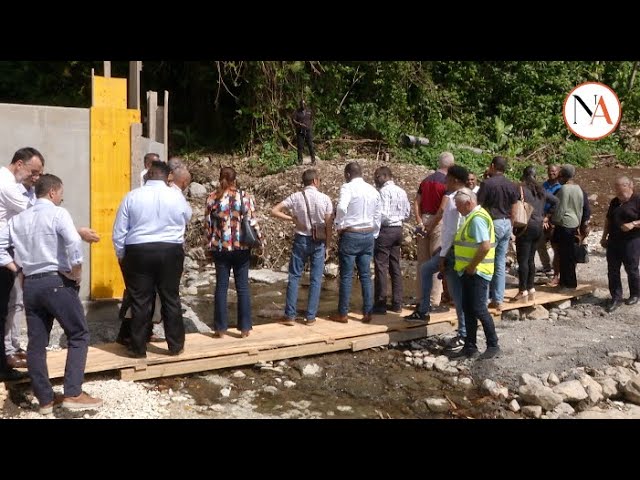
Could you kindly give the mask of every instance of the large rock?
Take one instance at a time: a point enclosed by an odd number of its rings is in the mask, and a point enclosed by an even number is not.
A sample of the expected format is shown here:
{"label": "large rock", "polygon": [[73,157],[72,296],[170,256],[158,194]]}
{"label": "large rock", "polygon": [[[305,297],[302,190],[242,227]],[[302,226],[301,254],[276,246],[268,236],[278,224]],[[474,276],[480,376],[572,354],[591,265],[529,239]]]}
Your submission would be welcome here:
{"label": "large rock", "polygon": [[594,405],[598,403],[604,399],[603,388],[598,382],[588,375],[584,374],[579,380],[581,384],[585,389],[588,396],[587,400],[590,405]]}
{"label": "large rock", "polygon": [[526,319],[531,320],[545,320],[549,319],[549,311],[541,305],[535,305],[535,306],[522,309],[521,315],[526,316]]}
{"label": "large rock", "polygon": [[553,408],[563,401],[563,397],[557,393],[553,392],[551,388],[541,385],[532,384],[528,385],[523,385],[519,387],[519,394],[524,401],[528,403],[541,406],[546,410],[553,410]]}
{"label": "large rock", "polygon": [[521,314],[519,310],[517,309],[513,309],[511,310],[507,310],[503,312],[502,313],[501,317],[502,321],[517,321],[521,319]]}
{"label": "large rock", "polygon": [[605,399],[611,398],[615,398],[619,393],[618,386],[618,382],[610,377],[597,377],[593,379],[602,387],[602,394]]}
{"label": "large rock", "polygon": [[629,380],[624,386],[623,391],[625,399],[636,404],[640,405],[640,375],[636,375]]}
{"label": "large rock", "polygon": [[522,408],[522,414],[527,417],[532,418],[539,419],[542,415],[542,407],[537,405],[533,406],[532,405],[528,405],[523,407]]}
{"label": "large rock", "polygon": [[570,308],[571,306],[571,300],[562,300],[560,301],[552,302],[548,304],[548,306],[551,310],[551,308],[556,308],[560,310],[564,310]]}
{"label": "large rock", "polygon": [[429,410],[435,413],[445,413],[449,411],[451,407],[450,403],[446,399],[440,398],[429,398],[425,400],[425,401]]}
{"label": "large rock", "polygon": [[538,378],[527,373],[523,373],[519,378],[519,384],[522,385],[534,385],[543,386],[542,381]]}
{"label": "large rock", "polygon": [[195,198],[202,198],[208,195],[207,189],[204,185],[194,182],[192,182],[189,187],[189,193],[190,197]]}
{"label": "large rock", "polygon": [[627,368],[620,366],[616,366],[614,367],[609,367],[605,370],[605,374],[611,377],[618,382],[619,389],[622,389],[629,380],[636,375],[635,372]]}
{"label": "large rock", "polygon": [[578,380],[573,380],[561,383],[552,388],[553,392],[558,394],[562,397],[564,401],[569,402],[577,402],[587,398],[588,397],[587,393],[584,388]]}
{"label": "large rock", "polygon": [[635,359],[635,355],[627,351],[622,351],[620,352],[614,352],[608,353],[609,361],[610,364],[616,366],[628,367],[632,367]]}
{"label": "large rock", "polygon": [[288,279],[288,275],[285,273],[264,269],[258,270],[249,270],[249,279],[255,281],[261,283],[273,284],[281,281],[285,281]]}

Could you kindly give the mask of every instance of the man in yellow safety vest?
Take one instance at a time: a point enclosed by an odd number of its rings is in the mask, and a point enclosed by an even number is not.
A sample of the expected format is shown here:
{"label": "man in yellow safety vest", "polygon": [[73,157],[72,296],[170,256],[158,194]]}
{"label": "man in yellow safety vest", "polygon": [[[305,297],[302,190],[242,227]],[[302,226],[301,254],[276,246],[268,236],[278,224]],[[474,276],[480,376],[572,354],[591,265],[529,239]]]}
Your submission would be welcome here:
{"label": "man in yellow safety vest", "polygon": [[[467,333],[464,346],[460,352],[451,355],[452,359],[461,357],[486,359],[495,357],[501,353],[498,342],[493,319],[488,310],[487,303],[489,285],[494,272],[495,244],[495,233],[492,219],[489,213],[477,203],[476,194],[468,188],[462,188],[455,196],[456,208],[465,219],[458,231],[454,240],[455,270],[461,278],[462,290],[462,301]],[[481,321],[488,347],[484,353],[480,356],[476,345],[477,331],[477,320]]]}

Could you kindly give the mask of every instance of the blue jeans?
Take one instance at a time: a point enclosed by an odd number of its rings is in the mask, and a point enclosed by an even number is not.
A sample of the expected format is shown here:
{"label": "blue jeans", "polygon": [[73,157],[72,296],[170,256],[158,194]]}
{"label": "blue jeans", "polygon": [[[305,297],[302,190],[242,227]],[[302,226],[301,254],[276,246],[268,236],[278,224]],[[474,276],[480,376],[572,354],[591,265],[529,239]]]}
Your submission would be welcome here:
{"label": "blue jeans", "polygon": [[235,285],[237,296],[237,307],[238,315],[237,328],[242,331],[247,331],[252,329],[250,296],[248,275],[250,263],[250,250],[236,250],[231,252],[214,252],[213,256],[216,269],[216,283],[214,305],[214,330],[219,333],[228,330],[228,319],[227,294],[231,269],[233,269]]}
{"label": "blue jeans", "polygon": [[374,250],[374,238],[372,233],[346,232],[341,234],[339,242],[339,255],[340,275],[339,298],[338,310],[340,315],[348,315],[350,298],[351,292],[354,263],[357,267],[362,290],[363,303],[362,314],[370,314],[373,307],[373,289],[370,272],[370,266]]}
{"label": "blue jeans", "polygon": [[462,285],[460,277],[454,269],[455,260],[453,247],[452,247],[445,258],[445,274],[449,293],[454,302],[458,321],[458,335],[461,337],[466,337],[466,333],[465,318],[462,301]]}
{"label": "blue jeans", "polygon": [[477,350],[477,321],[480,320],[486,337],[487,347],[494,347],[498,346],[498,339],[492,317],[488,310],[486,302],[489,281],[476,274],[470,275],[465,273],[460,277],[462,289],[462,302],[465,318],[467,333],[465,340],[465,348],[472,350]]}
{"label": "blue jeans", "polygon": [[510,219],[502,219],[498,220],[494,220],[495,238],[496,245],[495,249],[494,272],[490,285],[489,294],[490,300],[497,303],[502,303],[504,299],[505,286],[506,280],[506,255],[512,231],[512,227]]}
{"label": "blue jeans", "polygon": [[317,314],[321,289],[322,277],[324,272],[325,250],[325,243],[314,241],[311,236],[307,236],[296,234],[294,240],[288,271],[289,275],[286,296],[285,316],[290,319],[296,318],[296,310],[298,295],[299,282],[304,270],[306,261],[310,258],[310,282],[306,320],[314,320]]}
{"label": "blue jeans", "polygon": [[419,313],[428,314],[431,306],[431,292],[433,284],[433,275],[439,271],[440,257],[439,252],[441,248],[438,248],[430,259],[423,263],[420,269],[421,283],[421,298],[422,298],[419,309]]}

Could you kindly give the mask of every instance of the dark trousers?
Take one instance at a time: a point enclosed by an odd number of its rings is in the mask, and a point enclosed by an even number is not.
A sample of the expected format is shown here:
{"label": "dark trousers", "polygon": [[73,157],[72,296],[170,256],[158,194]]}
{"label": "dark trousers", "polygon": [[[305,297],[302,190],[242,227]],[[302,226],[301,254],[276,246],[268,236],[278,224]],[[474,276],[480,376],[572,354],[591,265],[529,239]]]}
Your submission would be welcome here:
{"label": "dark trousers", "polygon": [[466,331],[465,348],[473,350],[477,350],[477,321],[480,320],[484,331],[487,343],[487,347],[494,347],[498,345],[498,339],[495,330],[493,319],[488,310],[487,305],[488,292],[490,282],[476,274],[471,275],[465,274],[461,275],[462,293],[462,302],[464,314]]}
{"label": "dark trousers", "polygon": [[626,241],[622,240],[611,240],[610,237],[606,253],[608,268],[608,276],[609,288],[612,300],[622,300],[623,296],[623,292],[620,271],[621,266],[623,265],[627,274],[630,296],[640,296],[640,275],[639,271],[640,249],[640,237]]}
{"label": "dark trousers", "polygon": [[131,299],[132,318],[130,322],[131,332],[131,341],[130,350],[137,354],[145,354],[149,331],[152,327],[151,314],[156,292],[160,295],[160,299],[164,316],[163,322],[168,348],[171,353],[178,353],[184,346],[185,334],[179,290],[180,279],[183,271],[184,253],[182,244],[176,244],[157,242],[126,246],[122,269],[125,276],[125,283]]}
{"label": "dark trousers", "polygon": [[558,249],[559,267],[560,274],[559,279],[559,287],[576,288],[577,286],[576,267],[575,248],[574,246],[576,242],[575,235],[578,228],[568,228],[560,226],[556,226],[554,230],[553,243],[557,244]]}
{"label": "dark trousers", "polygon": [[534,288],[535,272],[535,255],[539,240],[542,234],[542,224],[538,225],[531,225],[531,223],[521,235],[516,234],[516,252],[518,265],[519,291],[527,291]]}
{"label": "dark trousers", "polygon": [[214,303],[214,332],[225,332],[228,328],[228,319],[227,296],[230,273],[233,268],[234,280],[237,296],[237,328],[241,331],[248,331],[252,329],[251,306],[248,275],[250,263],[250,250],[236,250],[231,252],[214,252],[213,256],[216,269],[216,283]]}
{"label": "dark trousers", "polygon": [[54,393],[49,378],[46,360],[46,347],[48,346],[54,318],[59,322],[67,338],[68,347],[64,378],[64,395],[68,397],[81,395],[89,343],[89,331],[83,308],[78,295],[79,288],[76,283],[60,275],[53,275],[34,279],[26,278],[24,282],[24,302],[28,333],[27,364],[34,394],[42,406],[53,401]]}
{"label": "dark trousers", "polygon": [[310,129],[299,129],[296,135],[297,143],[297,147],[298,163],[302,163],[303,159],[304,146],[305,142],[307,143],[312,161],[315,162],[315,153],[313,141],[313,137],[312,133]]}
{"label": "dark trousers", "polygon": [[4,372],[10,369],[9,368],[6,362],[6,355],[4,341],[4,336],[5,328],[8,312],[8,307],[10,295],[14,283],[15,275],[12,271],[4,267],[0,267],[0,333],[2,331],[3,339],[0,343],[0,372]]}
{"label": "dark trousers", "polygon": [[[122,303],[119,312],[119,318],[121,322],[120,330],[118,334],[118,341],[130,341],[131,333],[131,320],[126,318],[126,313],[131,307],[131,296],[126,288],[124,289]],[[153,331],[153,324],[149,321],[148,332],[148,339],[151,338]],[[150,311],[150,317],[153,317],[155,309],[155,294]],[[122,271],[123,279],[125,276],[124,271]]]}
{"label": "dark trousers", "polygon": [[392,303],[393,307],[398,307],[402,305],[403,292],[402,279],[402,273],[400,267],[400,263],[402,236],[402,226],[395,227],[382,227],[378,237],[375,241],[374,254],[374,270],[375,274],[374,287],[374,300],[376,305],[382,306],[386,306],[387,291],[388,293],[387,283],[388,273],[391,277],[392,295]]}

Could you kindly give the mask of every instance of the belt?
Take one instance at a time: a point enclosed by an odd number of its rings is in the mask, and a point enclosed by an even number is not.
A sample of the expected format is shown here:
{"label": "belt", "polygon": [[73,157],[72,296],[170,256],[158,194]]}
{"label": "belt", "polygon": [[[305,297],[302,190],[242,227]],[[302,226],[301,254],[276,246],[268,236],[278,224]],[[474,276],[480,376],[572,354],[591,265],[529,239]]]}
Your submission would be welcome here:
{"label": "belt", "polygon": [[371,227],[363,228],[358,228],[348,227],[343,230],[345,232],[364,233],[371,233],[375,230]]}
{"label": "belt", "polygon": [[49,272],[44,272],[42,273],[25,276],[26,279],[37,279],[52,276],[58,276],[60,275],[58,271],[53,271]]}
{"label": "belt", "polygon": [[402,225],[382,225],[381,228],[402,228]]}

